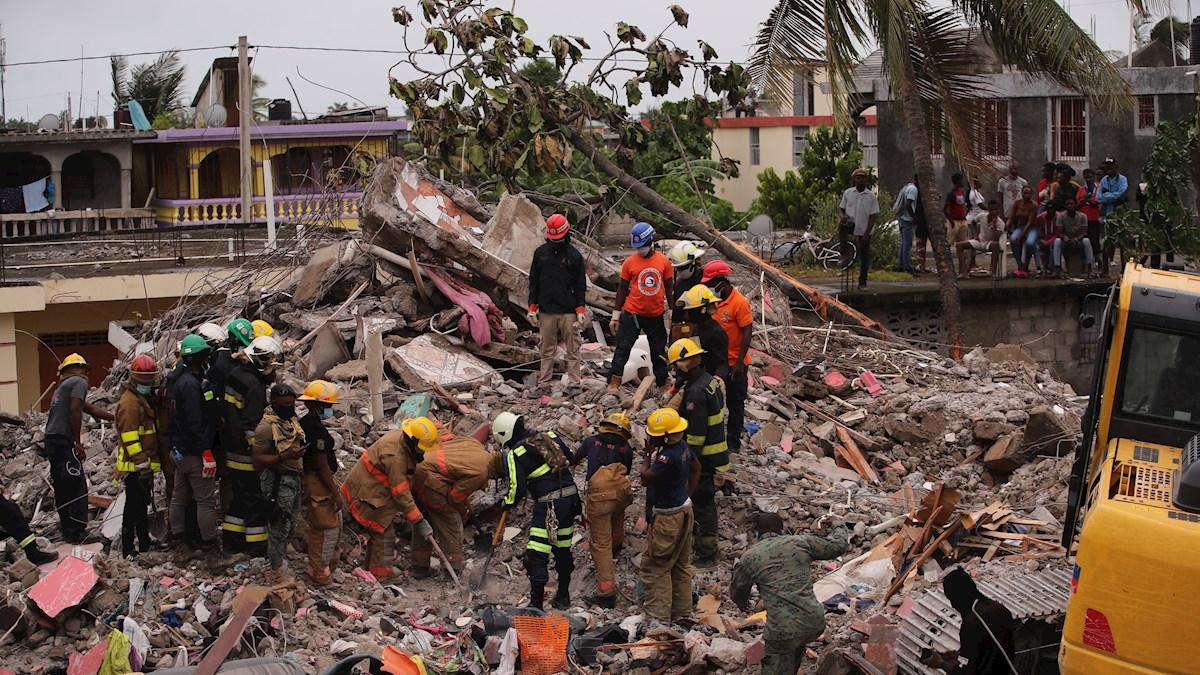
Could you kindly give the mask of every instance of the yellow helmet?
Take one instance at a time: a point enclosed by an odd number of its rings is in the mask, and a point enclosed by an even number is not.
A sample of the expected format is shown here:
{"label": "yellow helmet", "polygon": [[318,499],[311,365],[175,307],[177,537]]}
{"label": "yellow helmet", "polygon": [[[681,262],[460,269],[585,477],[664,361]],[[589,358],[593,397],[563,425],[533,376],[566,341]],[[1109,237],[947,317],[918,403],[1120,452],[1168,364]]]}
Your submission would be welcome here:
{"label": "yellow helmet", "polygon": [[686,291],[679,299],[676,304],[683,309],[688,310],[695,309],[719,303],[719,299],[709,287],[703,284],[697,284]]}
{"label": "yellow helmet", "polygon": [[416,440],[418,445],[418,449],[423,453],[433,449],[439,441],[439,433],[434,422],[429,417],[419,417],[407,420],[401,424],[401,429],[405,435]]}
{"label": "yellow helmet", "polygon": [[90,367],[85,358],[77,353],[71,353],[61,362],[58,368],[58,372],[62,372],[66,368],[72,366],[81,366],[85,368]]}
{"label": "yellow helmet", "polygon": [[655,437],[660,437],[665,435],[681,433],[686,430],[688,426],[687,421],[682,418],[676,410],[669,408],[661,408],[651,413],[647,421],[647,435]]}
{"label": "yellow helmet", "polygon": [[609,430],[614,431],[623,435],[627,438],[631,436],[632,430],[630,419],[624,412],[614,412],[607,416],[599,425],[601,431]]}
{"label": "yellow helmet", "polygon": [[323,380],[314,380],[306,385],[303,394],[296,400],[305,401],[316,401],[331,404],[338,402],[338,391],[336,385],[330,382]]}
{"label": "yellow helmet", "polygon": [[669,364],[673,364],[680,360],[686,359],[706,352],[695,339],[689,338],[681,338],[672,344],[669,348],[667,354],[667,359]]}
{"label": "yellow helmet", "polygon": [[252,322],[253,335],[255,338],[265,336],[273,336],[275,331],[269,322],[259,319]]}

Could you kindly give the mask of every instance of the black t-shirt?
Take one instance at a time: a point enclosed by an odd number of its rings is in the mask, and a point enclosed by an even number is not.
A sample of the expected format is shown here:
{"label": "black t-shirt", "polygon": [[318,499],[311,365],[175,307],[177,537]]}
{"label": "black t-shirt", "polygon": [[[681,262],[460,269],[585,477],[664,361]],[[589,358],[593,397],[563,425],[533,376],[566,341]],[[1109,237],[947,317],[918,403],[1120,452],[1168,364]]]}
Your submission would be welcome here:
{"label": "black t-shirt", "polygon": [[317,472],[317,453],[324,452],[331,472],[336,472],[338,468],[333,438],[322,423],[320,416],[309,412],[300,418],[300,424],[305,434],[307,445],[303,461],[303,471],[308,472]]}
{"label": "black t-shirt", "polygon": [[682,505],[688,498],[688,482],[693,453],[685,442],[681,442],[655,450],[650,460],[649,469],[656,479],[653,485],[652,506],[658,508],[674,508]]}

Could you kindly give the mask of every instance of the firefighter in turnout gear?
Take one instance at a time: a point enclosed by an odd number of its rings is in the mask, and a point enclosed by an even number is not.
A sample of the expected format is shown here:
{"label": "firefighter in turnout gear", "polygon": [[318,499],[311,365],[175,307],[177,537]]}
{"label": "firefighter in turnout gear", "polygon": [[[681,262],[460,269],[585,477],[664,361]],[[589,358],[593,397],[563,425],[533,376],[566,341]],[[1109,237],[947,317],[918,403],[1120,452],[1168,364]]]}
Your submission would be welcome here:
{"label": "firefighter in turnout gear", "polygon": [[411,478],[426,449],[432,448],[436,438],[436,431],[431,439],[426,431],[434,426],[430,419],[422,417],[405,421],[399,429],[388,432],[363,452],[358,463],[352,468],[341,487],[343,498],[356,522],[368,531],[367,560],[368,569],[379,581],[386,583],[396,575],[392,566],[395,544],[394,520],[398,515],[403,517],[418,535],[428,539],[433,536],[433,529],[413,500]]}
{"label": "firefighter in turnout gear", "polygon": [[677,307],[684,310],[684,319],[691,328],[690,335],[704,350],[701,359],[702,365],[709,374],[724,380],[730,375],[726,356],[728,349],[728,337],[721,325],[715,321],[713,317],[719,300],[712,290],[702,284],[698,284],[690,289],[680,298]]}
{"label": "firefighter in turnout gear", "polygon": [[[421,430],[422,437],[431,433],[434,441],[424,452],[423,459],[416,469],[413,480],[413,490],[418,506],[431,525],[438,544],[457,573],[462,574],[464,562],[464,539],[463,528],[468,512],[471,495],[485,485],[490,478],[498,478],[504,474],[500,453],[490,453],[474,438],[449,435],[441,436],[436,428]],[[411,550],[410,576],[414,578],[426,578],[432,575],[430,565],[432,547],[427,539],[414,534]]]}
{"label": "firefighter in turnout gear", "polygon": [[296,392],[287,384],[274,384],[270,391],[270,407],[266,409],[254,435],[252,454],[254,468],[260,472],[260,487],[267,500],[266,505],[269,515],[267,554],[269,569],[268,577],[275,585],[287,580],[283,565],[288,544],[294,532],[300,509],[302,461],[307,448],[304,432],[295,411]]}
{"label": "firefighter in turnout gear", "polygon": [[122,519],[122,555],[129,558],[135,554],[135,534],[139,551],[144,552],[152,548],[147,510],[153,502],[154,472],[160,471],[158,390],[159,368],[151,356],[144,354],[134,358],[129,367],[129,380],[117,404],[115,416],[115,428],[118,440],[115,469],[124,484],[125,501]]}
{"label": "firefighter in turnout gear", "polygon": [[623,547],[625,509],[634,501],[629,476],[632,466],[633,450],[629,443],[632,433],[630,420],[624,412],[616,412],[611,414],[598,425],[598,434],[585,438],[576,454],[575,464],[586,459],[587,489],[584,506],[584,515],[589,525],[589,546],[596,570],[597,594],[586,599],[589,603],[606,608],[614,608],[617,591],[615,581],[614,558]]}
{"label": "firefighter in turnout gear", "polygon": [[544,606],[545,586],[549,578],[548,563],[553,553],[558,580],[558,586],[551,605],[564,610],[570,606],[569,585],[574,566],[571,550],[576,518],[581,512],[581,502],[569,466],[574,456],[556,433],[527,430],[522,417],[509,412],[502,412],[493,420],[492,439],[504,449],[505,470],[510,485],[504,500],[505,505],[511,508],[528,494],[534,501],[524,564],[530,583],[530,606],[540,609]]}
{"label": "firefighter in turnout gear", "polygon": [[702,365],[703,349],[693,339],[685,338],[674,343],[668,350],[668,360],[677,373],[683,388],[679,411],[688,424],[687,444],[700,463],[701,469],[700,481],[693,495],[696,534],[694,549],[696,566],[702,568],[715,567],[718,544],[718,516],[715,494],[720,475],[729,470],[729,456],[725,431],[725,393],[722,381],[708,373]]}
{"label": "firefighter in turnout gear", "polygon": [[262,507],[262,494],[251,451],[255,433],[266,409],[266,388],[273,377],[274,369],[282,353],[282,347],[274,337],[259,337],[235,357],[236,365],[225,380],[223,425],[221,431],[221,443],[226,457],[222,491],[228,494],[228,504],[222,524],[223,537],[227,550],[261,556],[266,553],[268,538],[268,515]]}
{"label": "firefighter in turnout gear", "polygon": [[327,585],[330,581],[337,545],[341,532],[342,497],[334,478],[338,466],[333,438],[324,425],[324,420],[332,418],[333,406],[338,400],[338,390],[332,382],[316,379],[308,384],[299,399],[308,411],[300,420],[306,439],[306,452],[303,459],[305,506],[305,516],[308,527],[307,549],[308,555],[308,577],[313,584],[320,586]]}
{"label": "firefighter in turnout gear", "polygon": [[688,616],[692,609],[692,591],[690,562],[693,540],[693,508],[689,494],[696,488],[701,472],[700,465],[684,438],[684,433],[690,429],[689,423],[673,409],[663,408],[651,413],[647,421],[647,453],[643,459],[640,474],[642,482],[648,489],[652,521],[641,562],[642,579],[645,592],[644,604],[647,615],[662,621],[675,620]]}
{"label": "firefighter in turnout gear", "polygon": [[686,322],[686,311],[681,302],[689,290],[700,283],[701,272],[698,260],[703,254],[703,250],[691,241],[680,241],[671,248],[667,255],[674,270],[675,281],[671,298],[671,331],[669,336],[671,343],[683,337],[694,337],[694,327]]}

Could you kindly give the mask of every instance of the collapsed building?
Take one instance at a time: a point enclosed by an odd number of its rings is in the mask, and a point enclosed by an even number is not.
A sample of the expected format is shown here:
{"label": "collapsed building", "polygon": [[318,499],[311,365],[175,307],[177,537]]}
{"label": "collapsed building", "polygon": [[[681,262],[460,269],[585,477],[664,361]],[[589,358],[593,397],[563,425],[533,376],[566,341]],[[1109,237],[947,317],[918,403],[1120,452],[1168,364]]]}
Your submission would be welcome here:
{"label": "collapsed building", "polygon": [[[202,562],[159,551],[125,560],[102,544],[60,548],[60,560],[38,570],[9,543],[3,553],[7,581],[0,602],[0,671],[95,673],[109,651],[126,649],[146,670],[261,656],[287,658],[302,672],[321,672],[346,655],[421,657],[428,672],[753,672],[762,656],[763,612],[742,616],[726,595],[734,564],[753,541],[749,519],[758,512],[779,513],[790,532],[822,531],[831,518],[852,530],[849,553],[819,567],[815,592],[827,611],[828,630],[810,651],[818,672],[942,672],[923,663],[930,653],[956,649],[959,618],[939,589],[943,571],[961,564],[975,576],[983,593],[1005,605],[1022,624],[1020,672],[1053,663],[1071,572],[1058,541],[1082,400],[1014,345],[973,350],[960,363],[866,327],[834,323],[818,303],[801,302],[754,270],[736,267],[735,281],[756,312],[745,444],[718,499],[721,527],[719,565],[694,575],[695,620],[684,625],[657,625],[638,611],[638,560],[645,534],[641,491],[628,511],[628,544],[616,563],[620,598],[614,611],[582,606],[541,617],[520,609],[527,586],[520,568],[528,506],[513,512],[488,569],[481,570],[496,525],[498,485],[474,496],[467,533],[477,546],[466,576],[492,578],[478,589],[459,588],[439,578],[382,585],[362,568],[364,540],[345,527],[332,586],[316,590],[299,582],[264,588],[265,561],[247,560],[216,576]],[[577,443],[607,414],[631,405],[632,386],[619,395],[605,393],[605,362],[613,355],[603,328],[613,303],[618,266],[585,237],[575,239],[589,267],[588,305],[594,321],[584,332],[582,386],[533,394],[538,340],[524,320],[529,261],[542,236],[542,212],[526,198],[511,194],[493,206],[398,159],[380,165],[360,211],[363,231],[313,251],[291,282],[266,291],[241,287],[195,299],[143,324],[133,339],[165,361],[181,337],[201,322],[243,316],[271,321],[287,352],[280,379],[298,386],[316,377],[333,381],[343,390],[331,426],[344,467],[400,419],[427,413],[458,434],[472,434],[504,410]],[[45,461],[35,458],[45,417],[32,412],[1,427],[5,495],[31,513],[34,530],[53,539],[55,528]],[[86,433],[93,526],[110,542],[119,536],[122,495],[113,478],[113,430],[93,422]],[[114,405],[123,382],[119,366],[92,398],[98,405]],[[644,441],[638,426],[659,403],[651,398],[634,411],[636,447]],[[592,586],[595,573],[584,561],[573,583]],[[648,374],[634,358],[625,376],[632,385]],[[305,547],[297,541],[288,555],[300,570]],[[578,559],[586,561],[587,534],[576,534]]]}

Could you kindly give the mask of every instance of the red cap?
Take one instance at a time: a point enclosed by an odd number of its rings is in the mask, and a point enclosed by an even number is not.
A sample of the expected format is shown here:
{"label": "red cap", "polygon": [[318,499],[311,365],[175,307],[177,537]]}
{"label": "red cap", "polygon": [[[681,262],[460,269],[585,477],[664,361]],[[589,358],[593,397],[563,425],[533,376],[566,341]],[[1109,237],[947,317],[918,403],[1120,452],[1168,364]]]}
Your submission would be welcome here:
{"label": "red cap", "polygon": [[547,218],[545,226],[546,230],[545,235],[548,240],[555,241],[560,240],[568,234],[571,228],[570,224],[566,217],[560,214],[554,214]]}
{"label": "red cap", "polygon": [[718,277],[729,276],[732,272],[730,266],[724,261],[719,259],[711,261],[704,266],[701,283],[707,284],[710,280]]}

